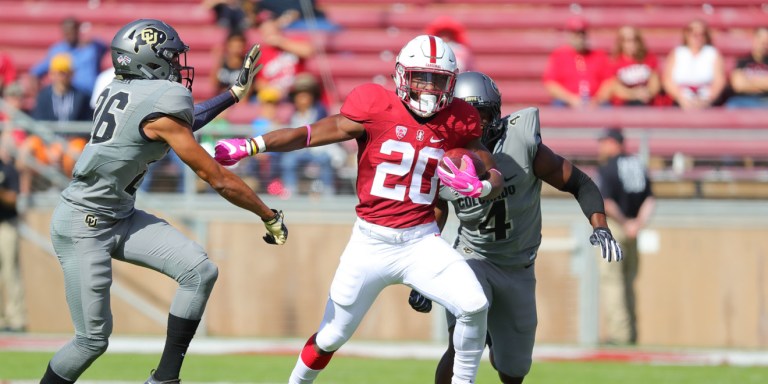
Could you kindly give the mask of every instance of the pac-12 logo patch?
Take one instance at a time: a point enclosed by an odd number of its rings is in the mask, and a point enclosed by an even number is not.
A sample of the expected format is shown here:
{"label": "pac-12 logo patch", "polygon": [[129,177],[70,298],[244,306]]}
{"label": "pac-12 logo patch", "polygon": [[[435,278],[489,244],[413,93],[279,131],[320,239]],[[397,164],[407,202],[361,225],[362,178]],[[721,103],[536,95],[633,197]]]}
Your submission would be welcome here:
{"label": "pac-12 logo patch", "polygon": [[137,33],[136,40],[134,49],[137,53],[139,46],[146,45],[150,45],[151,49],[156,52],[157,50],[156,46],[165,42],[167,38],[165,33],[153,27],[148,27]]}
{"label": "pac-12 logo patch", "polygon": [[423,141],[425,135],[423,130],[418,130],[416,135],[416,139],[419,141]]}
{"label": "pac-12 logo patch", "polygon": [[396,126],[396,135],[398,139],[402,139],[406,136],[407,132],[407,128],[403,126]]}
{"label": "pac-12 logo patch", "polygon": [[87,226],[92,227],[92,228],[96,226],[98,220],[94,215],[88,214],[85,218],[85,222]]}

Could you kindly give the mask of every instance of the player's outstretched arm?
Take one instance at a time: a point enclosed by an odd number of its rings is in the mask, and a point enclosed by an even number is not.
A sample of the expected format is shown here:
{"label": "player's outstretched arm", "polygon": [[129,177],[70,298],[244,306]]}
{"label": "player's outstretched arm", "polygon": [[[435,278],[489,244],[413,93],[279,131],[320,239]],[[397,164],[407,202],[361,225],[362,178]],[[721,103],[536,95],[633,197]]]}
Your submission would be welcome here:
{"label": "player's outstretched arm", "polygon": [[221,164],[227,166],[233,165],[246,157],[265,152],[287,152],[309,147],[315,147],[357,138],[363,134],[364,128],[362,124],[351,120],[339,114],[335,114],[322,119],[314,123],[303,127],[278,129],[261,136],[244,139],[240,138],[219,140],[215,146],[215,160]]}
{"label": "player's outstretched arm", "polygon": [[236,175],[216,163],[204,149],[198,144],[186,123],[175,118],[169,117],[162,117],[145,125],[144,132],[149,139],[166,141],[177,154],[198,176],[209,184],[223,197],[233,204],[250,211],[260,216],[268,232],[264,240],[272,244],[283,244],[287,239],[287,229],[284,224],[282,212],[270,208]]}
{"label": "player's outstretched arm", "polygon": [[254,44],[246,55],[242,66],[236,81],[229,90],[202,102],[194,105],[194,113],[195,119],[192,128],[193,131],[197,131],[211,121],[223,111],[241,100],[246,98],[252,88],[253,80],[255,76],[260,70],[263,65],[257,64],[261,54],[259,44]]}
{"label": "player's outstretched arm", "polygon": [[622,251],[612,235],[607,223],[603,197],[596,185],[589,176],[550,149],[545,144],[540,143],[533,162],[534,174],[543,181],[562,191],[571,193],[576,199],[593,228],[593,233],[590,237],[590,243],[595,246],[600,246],[603,258],[607,261],[621,261],[623,257]]}

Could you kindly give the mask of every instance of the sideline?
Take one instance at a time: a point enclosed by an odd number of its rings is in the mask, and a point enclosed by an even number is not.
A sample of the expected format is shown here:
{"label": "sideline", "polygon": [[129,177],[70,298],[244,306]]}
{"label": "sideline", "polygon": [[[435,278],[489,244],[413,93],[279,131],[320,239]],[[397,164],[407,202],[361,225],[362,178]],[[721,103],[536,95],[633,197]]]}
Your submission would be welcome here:
{"label": "sideline", "polygon": [[[533,356],[534,361],[610,361],[670,365],[721,365],[744,366],[768,366],[768,351],[759,350],[711,349],[695,349],[644,347],[604,347],[545,345],[535,345]],[[297,355],[306,340],[300,339],[266,339],[199,337],[194,340],[188,352],[196,354],[254,354]],[[443,353],[445,346],[439,343],[423,342],[371,342],[350,340],[338,353],[342,355],[362,357],[397,359],[438,359]],[[65,335],[0,333],[0,351],[17,351],[54,352],[69,340],[70,336]],[[158,337],[128,336],[123,335],[110,337],[109,353],[160,353],[164,345],[164,338]]]}

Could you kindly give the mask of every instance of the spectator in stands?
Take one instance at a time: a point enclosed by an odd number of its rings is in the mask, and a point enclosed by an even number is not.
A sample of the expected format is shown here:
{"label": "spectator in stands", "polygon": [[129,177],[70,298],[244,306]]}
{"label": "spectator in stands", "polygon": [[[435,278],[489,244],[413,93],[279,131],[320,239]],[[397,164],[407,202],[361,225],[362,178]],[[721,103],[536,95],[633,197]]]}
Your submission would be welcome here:
{"label": "spectator in stands", "polygon": [[602,102],[596,97],[603,82],[611,77],[609,58],[605,52],[590,48],[588,38],[588,24],[586,20],[578,15],[567,20],[565,28],[568,38],[568,44],[558,48],[550,55],[543,77],[545,87],[554,100],[553,104],[559,106],[568,106],[574,108],[586,108],[598,106]]}
{"label": "spectator in stands", "polygon": [[[26,132],[18,126],[16,121],[22,114],[27,113],[23,109],[25,90],[20,82],[16,81],[7,85],[3,90],[3,100],[2,109],[0,109],[0,127],[3,131],[0,134],[0,162],[7,164],[13,164],[19,172],[20,184],[20,193],[23,195],[28,195],[30,191],[32,173],[28,172],[21,172],[18,164],[16,163],[21,154],[20,149],[22,148],[27,136]],[[27,181],[26,186],[23,181]]]}
{"label": "spectator in stands", "polygon": [[619,29],[612,59],[611,72],[613,76],[601,87],[599,99],[610,99],[613,105],[622,106],[646,106],[652,104],[661,90],[661,84],[658,61],[656,55],[648,51],[639,29],[631,26],[625,26]]}
{"label": "spectator in stands", "polygon": [[73,82],[74,72],[72,57],[67,53],[60,53],[52,58],[49,67],[50,83],[38,92],[32,115],[36,120],[65,122],[76,121],[91,121],[94,113],[90,106],[90,93],[87,94],[74,86]]}
{"label": "spectator in stands", "polygon": [[[233,32],[227,35],[225,42],[222,48],[214,47],[214,61],[210,78],[216,94],[224,91],[228,89],[234,84],[241,69],[243,55],[245,54],[247,48],[247,40],[245,35],[240,32]],[[250,89],[245,99],[250,98]]]}
{"label": "spectator in stands", "polygon": [[600,136],[598,146],[598,159],[600,163],[598,170],[598,185],[604,199],[605,210],[611,232],[619,242],[625,259],[620,263],[600,263],[600,300],[607,325],[601,328],[606,332],[605,344],[637,344],[637,328],[636,303],[634,284],[638,273],[639,259],[637,243],[638,234],[647,224],[654,210],[655,202],[652,192],[652,186],[644,164],[638,157],[626,153],[623,134],[620,128],[608,128]]}
{"label": "spectator in stands", "polygon": [[[49,76],[52,82],[38,92],[32,115],[36,120],[57,122],[59,125],[76,121],[92,121],[93,111],[90,107],[90,96],[72,86],[73,66],[72,59],[68,53],[60,53],[52,58],[49,67]],[[63,133],[57,141],[50,143],[46,143],[38,136],[32,135],[27,138],[24,145],[25,153],[32,153],[42,164],[59,166],[64,174],[71,175],[75,160],[79,155],[87,142],[87,134]],[[22,160],[22,164],[29,165],[27,161]]]}
{"label": "spectator in stands", "polygon": [[732,72],[730,78],[734,94],[726,101],[726,106],[730,108],[768,108],[768,27],[760,27],[755,30],[752,42],[752,48],[751,53],[738,59],[736,67]]}
{"label": "spectator in stands", "polygon": [[[39,80],[49,73],[52,59],[61,53],[68,53],[72,59],[72,66],[75,70],[72,77],[73,86],[90,97],[97,77],[100,71],[101,59],[107,49],[106,45],[103,41],[95,39],[85,41],[81,37],[80,22],[73,17],[67,17],[61,23],[61,29],[64,40],[50,47],[44,59],[30,69],[34,79]],[[39,86],[35,84],[34,88],[38,90]]]}
{"label": "spectator in stands", "polygon": [[454,19],[449,16],[441,16],[434,19],[431,23],[427,25],[425,33],[431,35],[438,36],[451,46],[455,54],[459,71],[464,72],[473,70],[473,56],[466,33],[466,29],[463,24]]}
{"label": "spectator in stands", "polygon": [[727,82],[723,57],[717,49],[713,46],[710,32],[706,23],[701,20],[694,20],[685,27],[683,34],[683,44],[676,47],[668,55],[665,61],[662,82],[663,88],[667,95],[682,109],[698,109],[710,107],[718,102],[726,86]]}
{"label": "spectator in stands", "polygon": [[259,20],[258,29],[260,35],[262,56],[260,61],[263,65],[262,70],[258,73],[256,81],[256,90],[260,91],[265,88],[274,88],[280,93],[280,100],[285,100],[297,74],[305,71],[306,60],[313,56],[315,52],[313,45],[308,39],[296,36],[287,36],[282,29],[293,20],[293,16],[285,15],[275,17],[268,11],[261,11]]}
{"label": "spectator in stands", "polygon": [[211,9],[215,16],[216,24],[226,29],[229,34],[238,33],[242,33],[250,27],[251,21],[249,16],[252,11],[252,5],[253,1],[247,0],[203,0],[202,6],[206,8]]}
{"label": "spectator in stands", "polygon": [[12,162],[0,161],[0,330],[7,332],[26,332],[27,321],[24,303],[24,290],[19,260],[19,239],[17,201],[19,193],[19,175]]}
{"label": "spectator in stands", "polygon": [[256,7],[257,11],[264,10],[268,11],[275,15],[288,15],[293,20],[285,25],[285,30],[313,30],[336,31],[340,29],[339,26],[328,19],[324,11],[318,7],[316,0],[256,0]]}
{"label": "spectator in stands", "polygon": [[15,81],[17,77],[17,70],[15,65],[9,53],[5,52],[0,52],[0,93],[1,95],[6,86],[7,86]]}
{"label": "spectator in stands", "polygon": [[[311,184],[310,193],[331,196],[335,194],[335,179],[334,158],[341,162],[346,158],[344,149],[337,143],[325,146],[308,148],[307,150],[282,153],[280,159],[281,176],[285,189],[286,198],[296,194],[299,190],[298,185],[300,170],[305,167],[314,167],[317,171],[317,179]],[[295,109],[288,124],[298,127],[313,123],[327,116],[327,110],[320,102],[321,88],[314,76],[308,73],[303,73],[298,75],[290,93],[290,101]]]}

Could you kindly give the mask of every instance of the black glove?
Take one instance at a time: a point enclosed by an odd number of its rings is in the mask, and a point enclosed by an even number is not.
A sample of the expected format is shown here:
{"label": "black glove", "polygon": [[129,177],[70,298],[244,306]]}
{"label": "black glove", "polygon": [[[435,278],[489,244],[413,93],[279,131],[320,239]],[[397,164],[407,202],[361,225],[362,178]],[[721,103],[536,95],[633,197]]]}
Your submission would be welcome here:
{"label": "black glove", "polygon": [[281,245],[286,242],[288,235],[288,230],[284,223],[284,216],[282,212],[274,209],[271,210],[276,214],[273,218],[263,222],[268,232],[267,234],[263,236],[264,241],[269,244]]}
{"label": "black glove", "polygon": [[614,260],[618,262],[623,259],[623,254],[621,248],[613,237],[609,229],[604,227],[599,227],[594,229],[593,234],[589,237],[590,243],[594,246],[600,246],[601,248],[602,258],[609,262]]}
{"label": "black glove", "polygon": [[412,289],[409,296],[408,302],[411,307],[418,312],[425,313],[429,313],[432,308],[432,301],[424,296],[420,293],[414,289]]}

